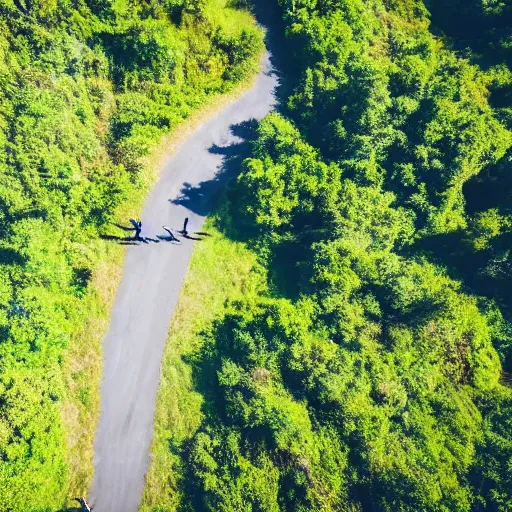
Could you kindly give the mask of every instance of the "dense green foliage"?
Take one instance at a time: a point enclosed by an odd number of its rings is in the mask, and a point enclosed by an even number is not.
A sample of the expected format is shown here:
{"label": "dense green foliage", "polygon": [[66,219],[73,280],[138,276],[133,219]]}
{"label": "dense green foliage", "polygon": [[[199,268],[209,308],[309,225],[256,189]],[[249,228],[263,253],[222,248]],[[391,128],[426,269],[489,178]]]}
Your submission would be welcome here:
{"label": "dense green foliage", "polygon": [[101,245],[93,244],[119,204],[134,195],[143,179],[140,158],[156,140],[214,93],[223,92],[247,74],[261,45],[261,36],[248,14],[226,6],[225,0],[108,1],[59,1],[1,0],[0,5],[0,271],[0,510],[12,511],[55,510],[63,505],[68,493],[69,472],[66,460],[66,436],[61,419],[61,406],[66,394],[63,372],[63,357],[73,335],[80,329],[88,315],[84,301],[96,263],[102,258]]}
{"label": "dense green foliage", "polygon": [[[511,269],[512,261],[510,251],[512,244],[511,215],[512,180],[510,170],[512,152],[509,148],[506,156],[485,166],[474,178],[465,184],[464,191],[469,222],[468,234],[461,232],[458,241],[455,236],[450,240],[447,254],[449,263],[458,269],[466,282],[478,293],[499,300],[505,314],[510,318],[512,311],[512,297],[510,290],[512,275]],[[495,115],[509,130],[512,126],[512,84],[510,69],[512,62],[512,6],[506,2],[482,2],[477,0],[463,3],[454,1],[444,5],[439,2],[433,2],[433,19],[436,25],[446,31],[455,47],[460,48],[466,56],[487,70],[489,99]],[[504,347],[500,350],[505,360],[505,369],[512,371],[512,352]]]}
{"label": "dense green foliage", "polygon": [[[182,483],[182,498],[195,510],[307,511],[311,510],[448,511],[491,510],[508,511],[512,506],[512,392],[504,385],[502,369],[511,353],[510,294],[511,272],[510,150],[512,143],[509,104],[504,99],[512,78],[505,59],[485,69],[460,56],[432,34],[427,6],[420,0],[279,0],[297,82],[281,110],[260,122],[250,155],[229,195],[229,215],[219,224],[228,235],[247,240],[268,270],[270,293],[249,295],[229,305],[223,318],[204,334],[204,345],[192,362],[204,400],[202,424],[187,443],[170,440],[170,450],[180,452],[188,474]],[[486,31],[479,44],[496,45],[495,31]],[[483,9],[468,11],[471,16],[487,16],[491,2],[481,2]],[[462,2],[442,2],[456,13]],[[497,4],[493,16],[508,13]],[[478,202],[479,190],[492,192]],[[505,53],[507,40],[499,39]]]}
{"label": "dense green foliage", "polygon": [[476,52],[476,56],[483,56],[492,62],[501,62],[505,60],[510,64],[512,56],[512,5],[508,2],[493,0],[452,0],[448,2],[442,2],[438,0],[431,0],[431,7],[435,22],[441,26],[449,35],[455,37],[454,43],[461,48],[469,47]]}

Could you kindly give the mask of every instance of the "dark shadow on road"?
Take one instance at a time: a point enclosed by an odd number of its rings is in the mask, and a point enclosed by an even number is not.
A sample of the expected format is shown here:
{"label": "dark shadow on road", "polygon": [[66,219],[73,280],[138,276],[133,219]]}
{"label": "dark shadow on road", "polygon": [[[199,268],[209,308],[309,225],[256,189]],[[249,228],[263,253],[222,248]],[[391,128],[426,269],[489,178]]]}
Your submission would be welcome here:
{"label": "dark shadow on road", "polygon": [[228,157],[232,156],[236,154],[237,154],[239,146],[243,144],[244,143],[235,143],[228,146],[220,146],[215,144],[211,146],[208,150],[211,154],[224,155],[222,156]]}
{"label": "dark shadow on road", "polygon": [[116,242],[120,245],[140,245],[141,241],[143,240],[138,240],[133,237],[123,237],[115,235],[100,235],[99,238],[103,240]]}
{"label": "dark shadow on road", "polygon": [[[181,240],[172,240],[169,236],[163,235],[156,235],[156,238],[145,237],[139,240],[132,237],[121,237],[114,235],[100,235],[100,239],[118,242],[119,245],[128,246],[139,246],[142,244],[149,244],[153,243],[157,244],[161,242],[170,242],[176,245],[181,245]],[[203,236],[211,236],[210,234],[203,232],[194,232],[193,235],[200,235],[198,236],[193,236],[189,234],[178,233],[181,237],[189,240],[198,241],[203,240]]]}
{"label": "dark shadow on road", "polygon": [[172,239],[170,236],[162,235],[157,235],[157,239],[158,237],[159,241],[173,243],[171,244],[180,245],[181,243],[181,241]]}
{"label": "dark shadow on road", "polygon": [[239,174],[243,160],[250,155],[250,141],[255,138],[255,131],[258,123],[254,120],[250,120],[230,127],[231,133],[237,137],[238,141],[226,146],[213,145],[209,148],[209,152],[213,154],[223,155],[222,163],[219,167],[215,176],[213,179],[201,182],[198,186],[194,186],[189,183],[185,182],[178,197],[168,200],[174,204],[183,206],[192,212],[202,216],[207,216],[213,209],[217,198],[220,191],[225,188],[228,182]]}
{"label": "dark shadow on road", "polygon": [[237,124],[231,125],[230,129],[233,135],[245,141],[250,141],[255,139],[259,122],[255,119],[251,119]]}

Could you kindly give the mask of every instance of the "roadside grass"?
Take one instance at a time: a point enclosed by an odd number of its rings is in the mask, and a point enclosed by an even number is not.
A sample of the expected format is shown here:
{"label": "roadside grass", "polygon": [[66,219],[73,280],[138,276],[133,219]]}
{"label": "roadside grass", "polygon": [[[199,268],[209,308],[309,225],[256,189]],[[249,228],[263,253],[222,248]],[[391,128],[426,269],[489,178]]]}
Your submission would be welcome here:
{"label": "roadside grass", "polygon": [[[87,248],[96,263],[87,293],[83,299],[77,317],[77,328],[63,361],[66,378],[66,398],[63,403],[61,417],[67,436],[67,458],[70,475],[68,497],[87,495],[93,476],[93,444],[100,413],[100,389],[103,359],[101,342],[108,329],[110,312],[121,280],[125,251],[123,246],[106,240],[94,239]],[[254,58],[247,78],[225,93],[211,95],[204,104],[166,134],[152,147],[148,156],[142,159],[143,168],[138,186],[117,209],[113,224],[105,229],[104,234],[122,237],[127,233],[116,227],[114,223],[125,224],[130,217],[137,218],[142,211],[147,193],[157,181],[164,163],[201,124],[232,103],[251,87],[259,70],[263,48],[258,55]],[[242,12],[238,20],[254,22],[250,14]],[[68,506],[77,505],[68,498]],[[224,6],[225,0],[218,0]],[[204,245],[211,243],[209,238]]]}
{"label": "roadside grass", "polygon": [[70,493],[79,496],[86,495],[86,491],[89,487],[93,472],[93,444],[100,404],[100,385],[102,370],[102,358],[101,341],[108,328],[109,311],[113,303],[117,287],[121,280],[124,251],[119,245],[113,244],[104,248],[103,260],[99,263],[94,274],[90,291],[82,303],[82,316],[85,320],[70,346],[64,362],[64,372],[66,381],[67,397],[63,409],[63,417],[67,435],[67,457],[71,479],[70,484]]}
{"label": "roadside grass", "polygon": [[256,255],[241,242],[232,241],[215,228],[216,217],[207,219],[204,230],[210,235],[197,243],[172,321],[162,363],[161,376],[154,421],[154,436],[151,448],[150,465],[148,470],[140,512],[168,512],[178,510],[183,504],[181,486],[184,476],[184,470],[179,454],[181,446],[194,435],[202,420],[202,396],[194,387],[190,358],[201,350],[204,340],[202,333],[211,326],[212,322],[224,314],[228,302],[264,292],[266,284],[265,270],[257,262]]}

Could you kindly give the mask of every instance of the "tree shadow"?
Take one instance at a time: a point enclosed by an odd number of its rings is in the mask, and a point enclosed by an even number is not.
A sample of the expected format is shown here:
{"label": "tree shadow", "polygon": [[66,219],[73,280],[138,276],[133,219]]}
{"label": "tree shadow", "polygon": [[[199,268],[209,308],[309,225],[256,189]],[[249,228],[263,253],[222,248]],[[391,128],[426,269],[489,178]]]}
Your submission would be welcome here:
{"label": "tree shadow", "polygon": [[127,231],[134,231],[134,227],[132,226],[125,226],[118,223],[112,223],[112,225],[122,230]]}
{"label": "tree shadow", "polygon": [[0,263],[10,265],[22,265],[24,262],[24,258],[14,249],[6,247],[0,247]]}
{"label": "tree shadow", "polygon": [[454,231],[454,232],[429,235],[420,239],[411,246],[406,248],[402,251],[402,255],[408,258],[413,258],[419,255],[425,256],[430,261],[445,268],[451,278],[461,281],[471,287],[476,281],[476,271],[483,265],[484,261],[481,254],[471,254],[465,240],[465,233],[462,231]]}
{"label": "tree shadow", "polygon": [[204,181],[198,185],[194,186],[187,182],[184,183],[178,197],[168,200],[173,204],[182,206],[186,208],[190,211],[199,215],[205,217],[209,214],[212,208],[212,202],[213,198],[221,187],[224,180],[221,179],[219,175],[210,180]]}
{"label": "tree shadow", "polygon": [[250,119],[237,124],[230,125],[230,130],[234,136],[245,141],[252,141],[256,139],[257,130],[259,125],[258,121],[255,119]]}
{"label": "tree shadow", "polygon": [[266,29],[265,38],[265,46],[269,50],[272,69],[268,74],[273,74],[277,76],[278,80],[278,85],[275,92],[275,96],[277,100],[276,109],[279,110],[286,105],[286,101],[293,89],[293,84],[297,82],[297,79],[300,75],[300,71],[294,63],[296,61],[290,58],[290,42],[286,39],[285,32],[285,25],[282,18],[282,14],[276,2],[270,2],[267,0],[254,0],[252,3],[252,10],[258,23]]}
{"label": "tree shadow", "polygon": [[230,126],[231,133],[241,140],[226,146],[213,145],[207,150],[211,153],[223,156],[222,161],[215,175],[212,179],[204,181],[195,186],[187,182],[184,183],[179,196],[173,199],[168,200],[173,204],[183,206],[192,212],[201,216],[205,217],[212,212],[220,191],[225,188],[229,181],[238,176],[243,160],[249,156],[251,150],[250,141],[254,139],[257,126],[256,120],[249,120],[236,125]]}
{"label": "tree shadow", "polygon": [[440,0],[430,1],[429,9],[432,21],[430,29],[434,35],[443,37],[445,44],[473,63],[486,70],[490,67],[504,63],[510,66],[512,59],[512,55],[508,46],[501,44],[500,40],[506,40],[510,33],[510,24],[512,20],[512,9],[508,8],[508,12],[501,15],[497,13],[485,15],[477,9],[472,8],[468,5],[469,9],[451,8],[444,2]]}
{"label": "tree shadow", "polygon": [[[466,233],[461,230],[449,233],[437,234],[424,237],[406,251],[404,255],[410,257],[420,254],[427,256],[430,261],[445,268],[450,277],[463,283],[467,292],[478,295],[501,298],[495,280],[486,276],[482,271],[488,263],[492,256],[490,249],[477,251],[473,250],[466,241]],[[501,242],[502,246],[510,246],[512,241],[510,234],[504,234],[497,238],[495,243]],[[509,299],[508,291],[501,299]]]}

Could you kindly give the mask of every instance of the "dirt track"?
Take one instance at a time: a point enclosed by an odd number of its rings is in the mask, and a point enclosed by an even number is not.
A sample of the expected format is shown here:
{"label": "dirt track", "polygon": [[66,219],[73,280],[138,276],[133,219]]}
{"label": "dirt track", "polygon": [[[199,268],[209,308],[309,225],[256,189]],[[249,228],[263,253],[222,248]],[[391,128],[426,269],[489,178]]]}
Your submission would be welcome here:
{"label": "dirt track", "polygon": [[[151,441],[153,436],[153,419],[160,372],[160,365],[169,325],[187,269],[194,243],[202,242],[184,238],[180,246],[163,241],[128,247],[124,267],[124,276],[115,301],[109,330],[103,342],[104,352],[104,373],[101,389],[101,417],[95,440],[95,473],[90,500],[96,512],[137,512],[141,500]],[[277,78],[272,71],[268,53],[263,60],[262,70],[252,88],[239,99],[198,128],[164,166],[160,179],[148,197],[142,217],[143,228],[142,235],[158,241],[157,235],[165,235],[161,225],[181,229],[185,216],[190,219],[188,228],[192,237],[197,237],[192,233],[200,230],[208,213],[212,197],[226,181],[217,175],[231,146],[240,142],[239,131],[231,127],[252,119],[261,119],[272,109]]]}

